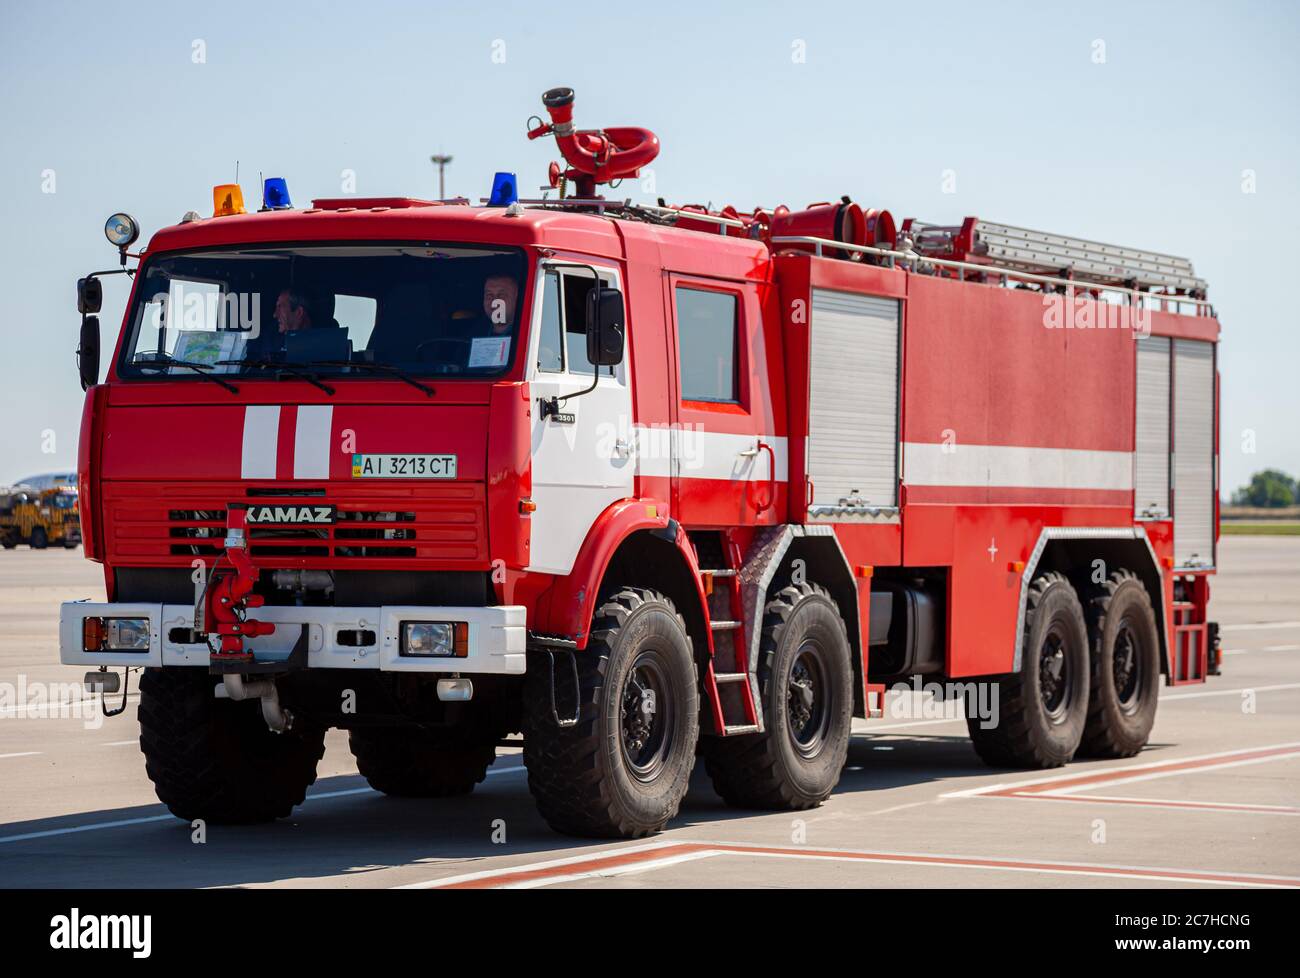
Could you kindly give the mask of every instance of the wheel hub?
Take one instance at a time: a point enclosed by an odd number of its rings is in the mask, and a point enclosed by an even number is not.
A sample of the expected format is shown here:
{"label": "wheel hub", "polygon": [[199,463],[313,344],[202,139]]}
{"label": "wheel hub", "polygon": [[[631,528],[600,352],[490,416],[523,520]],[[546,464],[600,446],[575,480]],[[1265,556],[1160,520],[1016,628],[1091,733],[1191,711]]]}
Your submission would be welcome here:
{"label": "wheel hub", "polygon": [[673,731],[675,712],[667,671],[657,651],[647,650],[636,659],[628,673],[620,698],[620,738],[624,758],[634,777],[643,782],[653,781],[664,767],[673,745]]}
{"label": "wheel hub", "polygon": [[1112,658],[1112,672],[1116,696],[1121,706],[1127,710],[1134,706],[1141,686],[1139,642],[1127,618],[1121,623],[1115,642]]}
{"label": "wheel hub", "polygon": [[1072,680],[1068,667],[1065,640],[1054,626],[1045,637],[1039,653],[1039,686],[1044,708],[1050,717],[1057,719],[1064,715],[1069,703]]}
{"label": "wheel hub", "polygon": [[808,758],[819,753],[830,723],[830,712],[820,646],[810,642],[800,649],[791,668],[786,691],[786,706],[790,737],[796,750]]}

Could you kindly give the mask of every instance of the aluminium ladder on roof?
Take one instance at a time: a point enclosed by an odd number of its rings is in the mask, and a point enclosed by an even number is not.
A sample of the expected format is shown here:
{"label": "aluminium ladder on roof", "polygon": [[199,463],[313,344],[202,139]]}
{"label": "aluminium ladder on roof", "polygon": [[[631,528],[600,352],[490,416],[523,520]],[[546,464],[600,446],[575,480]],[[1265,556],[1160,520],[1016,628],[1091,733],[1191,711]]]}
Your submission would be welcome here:
{"label": "aluminium ladder on roof", "polygon": [[994,264],[1040,274],[1058,274],[1065,271],[1092,282],[1120,286],[1177,290],[1195,297],[1203,297],[1207,290],[1206,281],[1196,276],[1189,259],[1147,250],[1110,245],[1095,241],[968,218],[962,225],[949,227],[912,221],[905,227],[913,236],[915,249],[921,254]]}

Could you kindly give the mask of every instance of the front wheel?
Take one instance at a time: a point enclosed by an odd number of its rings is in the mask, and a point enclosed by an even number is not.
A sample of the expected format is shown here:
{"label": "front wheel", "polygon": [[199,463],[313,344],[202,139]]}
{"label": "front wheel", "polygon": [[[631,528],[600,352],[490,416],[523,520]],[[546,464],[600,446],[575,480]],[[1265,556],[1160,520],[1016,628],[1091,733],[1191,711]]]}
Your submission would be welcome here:
{"label": "front wheel", "polygon": [[784,588],[765,607],[760,656],[760,674],[765,727],[764,733],[725,737],[706,737],[702,742],[706,768],[718,793],[729,805],[747,808],[797,810],[814,807],[825,801],[840,779],[851,734],[853,674],[847,630],[834,602],[822,588],[807,583]]}
{"label": "front wheel", "polygon": [[[551,674],[544,657],[534,657],[526,679],[524,756],[531,791],[543,817],[557,831],[580,836],[636,838],[657,832],[675,815],[688,786],[697,748],[699,703],[695,662],[683,619],[666,596],[647,589],[626,587],[615,590],[597,609],[587,650],[576,653],[578,672],[578,722],[572,727],[557,726],[552,715]],[[571,685],[569,668],[556,664],[556,682]]]}
{"label": "front wheel", "polygon": [[141,681],[138,714],[141,748],[158,797],[172,813],[185,820],[203,819],[215,823],[238,824],[263,822],[285,817],[304,800],[306,789],[315,781],[317,764],[323,755],[325,730],[301,719],[288,731],[276,734],[265,725],[258,700],[215,699],[214,688],[221,678],[210,676],[204,668],[145,668]]}

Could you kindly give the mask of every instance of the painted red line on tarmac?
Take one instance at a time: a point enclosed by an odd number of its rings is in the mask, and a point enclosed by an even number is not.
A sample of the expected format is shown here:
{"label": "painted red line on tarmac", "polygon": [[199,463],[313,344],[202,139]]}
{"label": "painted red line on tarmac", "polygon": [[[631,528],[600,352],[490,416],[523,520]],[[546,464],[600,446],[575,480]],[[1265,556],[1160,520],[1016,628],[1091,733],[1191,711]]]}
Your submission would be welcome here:
{"label": "painted red line on tarmac", "polygon": [[575,873],[590,873],[678,855],[683,855],[721,847],[700,844],[684,843],[628,853],[614,853],[604,856],[536,869],[504,870],[499,874],[459,882],[436,888],[459,889],[479,889],[503,887],[544,878]]}
{"label": "painted red line on tarmac", "polygon": [[1205,769],[1237,763],[1249,760],[1293,754],[1300,754],[1300,747],[1286,746],[1238,752],[1220,756],[1186,760],[1174,760],[1164,763],[1122,768],[1082,775],[1068,776],[1024,786],[1012,785],[1002,789],[983,793],[990,797],[1022,797],[1042,793],[1058,792],[1064,789],[1123,780],[1141,776],[1189,770]]}
{"label": "painted red line on tarmac", "polygon": [[899,863],[947,867],[1096,875],[1129,878],[1300,888],[1300,878],[1255,876],[1155,868],[1132,868],[1090,864],[1056,863],[942,855],[898,854],[843,850],[765,847],[699,843],[681,843],[630,853],[617,853],[545,868],[509,870],[447,885],[448,889],[477,889],[503,887],[628,867],[696,853],[813,858],[866,863]]}
{"label": "painted red line on tarmac", "polygon": [[1284,806],[1254,805],[1237,803],[1202,802],[1156,799],[1123,798],[1083,795],[1067,795],[1021,792],[998,792],[998,797],[1020,797],[1038,800],[1094,803],[1173,808],[1218,812],[1255,813],[1285,815],[1300,815],[1300,808]]}

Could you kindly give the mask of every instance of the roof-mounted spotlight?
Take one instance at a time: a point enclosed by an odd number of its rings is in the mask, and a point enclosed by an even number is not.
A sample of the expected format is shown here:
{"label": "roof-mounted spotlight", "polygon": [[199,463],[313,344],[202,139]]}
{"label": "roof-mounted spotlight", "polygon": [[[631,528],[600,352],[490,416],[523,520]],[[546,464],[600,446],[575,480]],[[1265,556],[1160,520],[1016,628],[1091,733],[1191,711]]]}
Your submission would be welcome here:
{"label": "roof-mounted spotlight", "polygon": [[139,238],[139,226],[135,219],[125,213],[115,213],[106,222],[104,232],[109,242],[117,248],[125,250]]}

